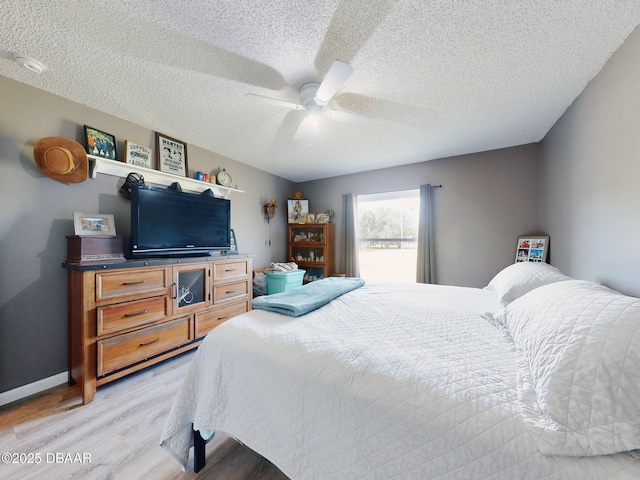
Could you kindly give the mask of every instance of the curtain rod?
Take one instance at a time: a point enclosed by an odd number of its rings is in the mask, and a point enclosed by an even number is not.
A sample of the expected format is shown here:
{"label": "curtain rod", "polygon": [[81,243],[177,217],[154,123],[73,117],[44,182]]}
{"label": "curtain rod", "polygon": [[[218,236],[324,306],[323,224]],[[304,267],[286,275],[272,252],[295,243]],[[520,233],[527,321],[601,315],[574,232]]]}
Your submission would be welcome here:
{"label": "curtain rod", "polygon": [[[353,192],[353,195],[374,195],[378,194],[391,193],[395,191],[391,191],[389,192],[370,193],[366,194],[360,194]],[[443,188],[443,185],[441,184],[437,184],[439,185],[431,185],[432,190],[433,189],[438,188]],[[342,194],[342,198],[343,197],[348,194],[344,193],[346,194]],[[414,189],[406,189],[409,190],[416,190]],[[403,190],[397,190],[400,191],[405,191]]]}

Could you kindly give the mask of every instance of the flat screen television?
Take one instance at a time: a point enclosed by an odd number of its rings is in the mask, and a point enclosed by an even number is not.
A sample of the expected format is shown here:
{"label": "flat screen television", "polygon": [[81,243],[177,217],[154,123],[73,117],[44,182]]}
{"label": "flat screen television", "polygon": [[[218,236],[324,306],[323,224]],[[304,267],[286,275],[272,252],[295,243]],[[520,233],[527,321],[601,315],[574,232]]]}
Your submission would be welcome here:
{"label": "flat screen television", "polygon": [[131,192],[131,231],[130,258],[140,258],[174,256],[205,256],[218,251],[230,251],[230,200],[218,198],[209,195],[188,193],[166,188],[161,188],[134,184]]}

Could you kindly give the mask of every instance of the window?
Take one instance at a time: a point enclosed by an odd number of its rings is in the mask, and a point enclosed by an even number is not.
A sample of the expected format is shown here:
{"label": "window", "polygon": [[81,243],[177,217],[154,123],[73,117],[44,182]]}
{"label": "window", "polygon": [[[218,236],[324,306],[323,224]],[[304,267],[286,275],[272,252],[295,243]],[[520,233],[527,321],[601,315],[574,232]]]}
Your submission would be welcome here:
{"label": "window", "polygon": [[419,189],[378,194],[360,195],[356,196],[359,248],[359,260],[360,274],[362,278],[416,282],[417,247],[420,195]]}

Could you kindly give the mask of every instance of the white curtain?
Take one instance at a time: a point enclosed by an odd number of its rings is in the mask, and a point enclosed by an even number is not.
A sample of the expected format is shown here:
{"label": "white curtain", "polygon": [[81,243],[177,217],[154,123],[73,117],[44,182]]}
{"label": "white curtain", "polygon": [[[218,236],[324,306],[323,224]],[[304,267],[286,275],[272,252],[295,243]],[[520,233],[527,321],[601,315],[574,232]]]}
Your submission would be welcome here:
{"label": "white curtain", "polygon": [[354,193],[343,194],[343,210],[342,239],[342,249],[341,262],[344,269],[344,273],[349,277],[360,277],[358,254],[357,223],[357,205]]}
{"label": "white curtain", "polygon": [[420,185],[420,200],[417,261],[416,280],[419,283],[436,283],[434,259],[433,221],[432,206],[432,184]]}

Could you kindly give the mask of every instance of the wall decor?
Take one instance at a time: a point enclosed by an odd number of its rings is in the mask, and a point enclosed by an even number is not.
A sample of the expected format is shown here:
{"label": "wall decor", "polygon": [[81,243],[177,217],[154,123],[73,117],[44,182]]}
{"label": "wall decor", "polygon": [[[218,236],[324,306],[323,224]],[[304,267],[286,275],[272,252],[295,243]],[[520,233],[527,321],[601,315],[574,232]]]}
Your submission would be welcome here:
{"label": "wall decor", "polygon": [[87,148],[87,153],[93,155],[113,160],[117,159],[115,136],[86,125],[84,125]]}
{"label": "wall decor", "polygon": [[546,262],[548,253],[549,241],[549,236],[522,235],[518,237],[517,242],[516,255],[515,262]]}
{"label": "wall decor", "polygon": [[74,211],[73,214],[75,235],[82,236],[94,235],[109,236],[115,236],[116,234],[114,216],[111,214],[91,213]]}
{"label": "wall decor", "polygon": [[305,223],[309,212],[309,201],[304,199],[288,199],[288,223]]}
{"label": "wall decor", "polygon": [[187,147],[186,143],[163,134],[156,132],[156,137],[158,164],[158,170],[164,172],[186,177],[188,174]]}
{"label": "wall decor", "polygon": [[264,207],[264,212],[267,217],[267,221],[268,221],[274,217],[276,213],[276,210],[278,206],[276,199],[271,199],[270,202],[266,203],[263,207]]}
{"label": "wall decor", "polygon": [[125,163],[133,165],[151,169],[152,159],[152,152],[150,148],[143,146],[137,144],[128,140],[125,140]]}

